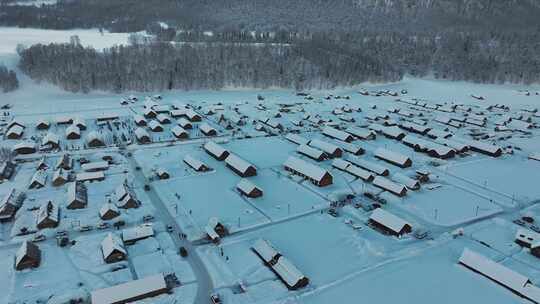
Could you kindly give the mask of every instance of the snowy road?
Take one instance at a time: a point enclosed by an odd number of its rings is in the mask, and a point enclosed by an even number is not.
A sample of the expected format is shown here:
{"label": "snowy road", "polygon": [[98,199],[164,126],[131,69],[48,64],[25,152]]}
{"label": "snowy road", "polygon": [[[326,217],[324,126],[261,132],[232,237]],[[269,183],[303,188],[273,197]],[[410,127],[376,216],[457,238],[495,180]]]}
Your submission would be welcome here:
{"label": "snowy road", "polygon": [[[198,255],[192,243],[179,237],[182,232],[175,219],[169,212],[166,205],[157,194],[152,186],[150,186],[150,190],[146,192],[156,209],[156,218],[163,221],[164,225],[172,225],[175,232],[171,233],[171,237],[177,248],[184,247],[186,248],[189,254],[187,259],[196,277],[198,286],[197,295],[195,299],[195,303],[208,303],[210,294],[213,289],[212,281],[208,272],[201,259]],[[141,183],[137,185],[142,187],[148,182],[141,170],[134,169],[139,165],[133,157],[128,157],[128,160],[134,172],[136,182]],[[179,278],[181,282],[183,278]]]}

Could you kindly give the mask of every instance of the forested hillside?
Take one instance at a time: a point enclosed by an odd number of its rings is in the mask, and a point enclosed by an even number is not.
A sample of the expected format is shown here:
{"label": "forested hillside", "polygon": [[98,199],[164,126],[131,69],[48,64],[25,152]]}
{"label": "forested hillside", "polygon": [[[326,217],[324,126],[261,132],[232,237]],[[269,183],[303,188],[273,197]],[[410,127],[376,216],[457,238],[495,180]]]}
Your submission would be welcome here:
{"label": "forested hillside", "polygon": [[384,31],[416,31],[477,30],[510,29],[521,30],[538,27],[540,9],[538,1],[532,0],[331,0],[249,0],[144,0],[59,0],[56,5],[47,5],[40,7],[7,4],[15,0],[0,0],[0,24],[32,27],[55,28],[100,27],[115,31],[131,32],[145,29],[148,24],[158,21],[164,22],[186,29],[195,29],[222,30],[232,28],[262,31],[283,29],[291,31],[354,31],[361,30]]}

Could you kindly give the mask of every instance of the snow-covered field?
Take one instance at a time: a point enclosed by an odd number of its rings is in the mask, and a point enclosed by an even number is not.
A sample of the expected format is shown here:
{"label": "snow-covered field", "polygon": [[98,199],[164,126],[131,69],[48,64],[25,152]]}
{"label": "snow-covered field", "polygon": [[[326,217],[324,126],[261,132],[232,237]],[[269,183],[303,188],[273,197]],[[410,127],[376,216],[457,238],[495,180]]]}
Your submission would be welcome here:
{"label": "snow-covered field", "polygon": [[96,29],[57,30],[38,29],[10,27],[0,27],[0,41],[3,41],[0,45],[0,56],[11,55],[16,53],[16,49],[18,45],[22,45],[28,47],[34,44],[63,43],[70,43],[70,36],[79,36],[82,46],[90,46],[96,49],[101,49],[116,45],[127,44],[129,35],[125,33],[113,33],[105,32],[101,33]]}

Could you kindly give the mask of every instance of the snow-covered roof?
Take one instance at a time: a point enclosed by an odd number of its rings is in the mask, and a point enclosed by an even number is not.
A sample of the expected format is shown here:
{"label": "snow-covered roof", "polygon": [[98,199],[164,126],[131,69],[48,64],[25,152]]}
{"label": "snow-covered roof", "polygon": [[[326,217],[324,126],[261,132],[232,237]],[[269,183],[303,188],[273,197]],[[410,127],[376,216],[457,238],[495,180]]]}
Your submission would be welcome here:
{"label": "snow-covered roof", "polygon": [[172,131],[173,135],[177,137],[188,136],[188,132],[180,126],[178,125],[176,125],[171,128],[171,133]]}
{"label": "snow-covered roof", "polygon": [[114,251],[117,251],[122,253],[126,256],[127,252],[122,241],[118,236],[114,234],[109,232],[106,236],[101,243],[101,247],[103,256],[104,259],[111,255]]}
{"label": "snow-covered roof", "polygon": [[47,201],[47,202],[41,205],[38,211],[36,220],[38,224],[46,220],[49,220],[58,223],[59,221],[59,206],[51,201]]}
{"label": "snow-covered roof", "polygon": [[146,123],[146,120],[142,115],[138,114],[134,114],[133,116],[133,120],[138,124],[142,123]]}
{"label": "snow-covered roof", "polygon": [[247,179],[243,178],[237,183],[236,187],[243,193],[246,194],[248,194],[255,190],[260,190],[262,193],[262,189],[260,188],[252,182]]}
{"label": "snow-covered roof", "polygon": [[330,127],[325,127],[322,131],[323,134],[332,138],[334,138],[343,141],[348,142],[353,140],[353,137],[349,134],[343,131]]}
{"label": "snow-covered roof", "polygon": [[30,182],[30,185],[31,187],[38,186],[42,187],[45,186],[47,178],[47,172],[44,170],[37,170],[34,174]]}
{"label": "snow-covered roof", "polygon": [[412,162],[409,157],[406,156],[399,153],[395,152],[382,148],[377,148],[374,153],[375,157],[379,158],[398,165],[403,166],[407,165],[407,163],[411,163]]}
{"label": "snow-covered roof", "polygon": [[407,133],[403,131],[398,127],[396,126],[392,126],[394,127],[383,127],[381,131],[385,135],[392,138],[398,138],[407,135]]}
{"label": "snow-covered roof", "polygon": [[389,170],[385,167],[376,163],[371,162],[357,157],[355,156],[349,155],[347,159],[347,160],[360,167],[367,170],[377,174],[380,175],[387,175],[389,174]]}
{"label": "snow-covered roof", "polygon": [[184,128],[192,128],[192,126],[191,122],[184,118],[181,118],[177,120],[178,125],[179,125]]}
{"label": "snow-covered roof", "polygon": [[241,172],[245,172],[251,167],[255,169],[256,169],[256,167],[238,156],[234,154],[230,153],[228,157],[225,160],[226,164],[227,164],[232,167]]}
{"label": "snow-covered roof", "polygon": [[17,265],[26,257],[33,259],[39,260],[41,256],[41,253],[37,245],[33,243],[26,240],[22,242],[21,247],[20,246],[16,253],[15,264],[16,265]]}
{"label": "snow-covered roof", "polygon": [[106,161],[95,161],[97,162],[92,162],[83,164],[81,165],[81,169],[88,172],[99,171],[105,170],[109,169],[109,163]]}
{"label": "snow-covered roof", "polygon": [[30,150],[35,151],[36,147],[36,145],[34,142],[30,141],[23,141],[18,143],[13,146],[13,151],[17,151]]}
{"label": "snow-covered roof", "polygon": [[257,252],[257,253],[264,261],[268,263],[278,255],[279,255],[279,253],[267,240],[261,239],[257,239],[252,246],[252,249]]}
{"label": "snow-covered roof", "polygon": [[306,144],[310,141],[309,140],[297,134],[293,133],[289,133],[285,135],[285,137],[286,139],[296,144],[301,145]]}
{"label": "snow-covered roof", "polygon": [[208,124],[206,123],[202,123],[201,125],[200,123],[199,129],[205,134],[209,134],[215,132],[217,133],[216,129],[212,127]]}
{"label": "snow-covered roof", "polygon": [[309,142],[310,147],[311,146],[317,148],[325,152],[330,155],[334,155],[339,152],[343,150],[342,149],[336,145],[320,140],[316,139],[314,139]]}
{"label": "snow-covered roof", "polygon": [[494,154],[500,153],[502,150],[499,146],[488,143],[483,142],[474,140],[465,140],[459,139],[460,142],[463,142],[467,144],[472,148]]}
{"label": "snow-covered roof", "polygon": [[122,230],[122,238],[124,242],[134,241],[149,237],[154,236],[154,231],[152,226],[150,225],[142,225]]}
{"label": "snow-covered roof", "polygon": [[81,182],[87,181],[98,180],[102,180],[106,177],[105,176],[103,171],[97,171],[95,172],[85,172],[77,173],[76,176],[76,181],[83,181]]}
{"label": "snow-covered roof", "polygon": [[51,144],[58,145],[60,140],[59,139],[58,135],[54,134],[56,133],[48,132],[42,139],[41,144],[44,145]]}
{"label": "snow-covered roof", "polygon": [[69,173],[68,171],[63,169],[64,168],[60,168],[56,170],[55,169],[53,176],[53,184],[56,180],[57,182],[62,181],[67,181],[69,177]]}
{"label": "snow-covered roof", "polygon": [[13,135],[17,136],[21,136],[23,134],[24,130],[24,128],[18,125],[15,125],[8,129],[8,131],[6,133],[7,136]]}
{"label": "snow-covered roof", "polygon": [[297,152],[304,155],[316,160],[321,160],[324,158],[325,154],[324,152],[318,149],[309,146],[307,145],[303,144],[298,146],[297,147],[296,152]]}
{"label": "snow-covered roof", "polygon": [[66,136],[70,136],[72,134],[79,136],[80,136],[81,132],[79,127],[75,125],[69,125],[71,126],[67,127],[65,132]]}
{"label": "snow-covered roof", "polygon": [[218,144],[212,141],[208,141],[204,146],[204,149],[211,154],[219,158],[219,157],[224,155],[225,154],[229,154],[228,150],[225,149],[225,148]]}
{"label": "snow-covered roof", "polygon": [[483,275],[509,289],[537,303],[540,303],[540,293],[537,287],[531,284],[531,282],[529,278],[478,253],[467,248],[465,248],[462,253],[461,257],[459,258],[459,262],[469,268]]}
{"label": "snow-covered roof", "polygon": [[195,170],[198,171],[203,170],[201,169],[205,167],[208,168],[208,166],[198,159],[195,158],[190,155],[186,155],[183,160],[186,163]]}
{"label": "snow-covered roof", "polygon": [[170,122],[170,118],[166,115],[161,113],[157,115],[156,119],[161,123],[168,123]]}
{"label": "snow-covered roof", "polygon": [[122,303],[131,302],[137,299],[141,299],[147,296],[154,296],[158,293],[166,292],[168,288],[163,274],[148,276],[144,278],[127,282],[110,287],[95,290],[91,292],[91,304],[101,304]]}
{"label": "snow-covered roof", "polygon": [[306,176],[314,180],[320,181],[326,174],[330,174],[329,172],[322,168],[313,164],[298,158],[290,156],[283,165],[289,168]]}
{"label": "snow-covered roof", "polygon": [[86,142],[89,144],[100,145],[104,145],[104,142],[101,134],[94,130],[90,131],[86,137]]}
{"label": "snow-covered roof", "polygon": [[185,109],[177,109],[170,111],[170,115],[173,117],[177,117],[184,116],[186,115],[186,111],[188,110]]}
{"label": "snow-covered roof", "polygon": [[103,204],[99,211],[99,214],[102,219],[106,213],[107,214],[110,211],[114,212],[115,214],[119,214],[120,212],[118,208],[115,204],[110,203],[107,203]]}
{"label": "snow-covered roof", "polygon": [[150,136],[148,132],[144,129],[140,127],[137,127],[134,132],[136,137],[136,138],[140,140],[145,138],[150,139]]}
{"label": "snow-covered roof", "polygon": [[391,179],[396,182],[404,185],[408,188],[414,190],[420,189],[420,185],[419,181],[409,177],[403,174],[398,172],[398,173],[393,174]]}
{"label": "snow-covered roof", "polygon": [[429,136],[435,138],[448,138],[454,135],[450,132],[445,131],[437,129],[432,129],[427,132],[428,137]]}
{"label": "snow-covered roof", "polygon": [[163,130],[163,126],[156,120],[150,120],[150,122],[148,124],[149,128],[153,131],[156,131]]}
{"label": "snow-covered roof", "polygon": [[371,130],[362,128],[348,127],[345,131],[361,139],[370,139],[375,137],[375,136]]}
{"label": "snow-covered roof", "polygon": [[342,170],[346,170],[347,167],[351,165],[350,163],[342,159],[338,158],[337,158],[332,161],[332,166],[338,169]]}
{"label": "snow-covered roof", "polygon": [[299,270],[285,257],[281,256],[278,260],[278,262],[272,267],[285,283],[290,287],[294,286],[301,281],[304,277],[303,273]]}
{"label": "snow-covered roof", "polygon": [[373,185],[388,191],[392,193],[400,196],[405,194],[407,190],[405,186],[394,182],[387,178],[381,176],[377,176],[373,181]]}
{"label": "snow-covered roof", "polygon": [[353,175],[354,176],[358,177],[365,181],[369,181],[373,180],[374,177],[372,173],[368,171],[356,166],[351,164],[351,165],[346,168],[345,171]]}
{"label": "snow-covered roof", "polygon": [[84,203],[88,202],[87,201],[87,188],[85,184],[83,183],[72,182],[68,184],[67,189],[67,200],[68,204],[72,204],[71,203],[76,201]]}
{"label": "snow-covered roof", "polygon": [[381,208],[377,208],[371,214],[369,219],[378,223],[382,225],[396,233],[400,233],[405,226],[412,226],[408,222],[397,216]]}

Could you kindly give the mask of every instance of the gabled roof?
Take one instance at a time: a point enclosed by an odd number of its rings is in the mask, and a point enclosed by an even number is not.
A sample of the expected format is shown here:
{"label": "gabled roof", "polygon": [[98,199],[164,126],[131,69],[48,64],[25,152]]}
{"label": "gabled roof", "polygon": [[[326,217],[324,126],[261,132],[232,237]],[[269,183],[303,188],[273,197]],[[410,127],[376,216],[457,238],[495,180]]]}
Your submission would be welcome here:
{"label": "gabled roof", "polygon": [[150,136],[148,132],[144,129],[140,127],[137,127],[134,132],[136,137],[140,140],[144,138],[146,138],[150,139]]}
{"label": "gabled roof", "polygon": [[186,155],[183,160],[184,162],[194,169],[194,170],[199,171],[203,168],[206,167],[208,168],[208,166],[201,161],[189,155]]}
{"label": "gabled roof", "polygon": [[369,219],[378,223],[382,225],[396,233],[400,233],[406,225],[411,226],[408,222],[385,210],[380,208],[376,208],[372,213]]}
{"label": "gabled roof", "polygon": [[377,148],[374,153],[375,157],[397,164],[401,166],[405,166],[408,162],[411,162],[410,158],[404,155],[382,148]]}
{"label": "gabled roof", "polygon": [[285,257],[281,256],[278,261],[273,267],[276,272],[286,284],[290,287],[294,286],[305,277],[300,270],[299,270]]}
{"label": "gabled roof", "polygon": [[38,246],[35,244],[29,241],[25,240],[16,252],[15,265],[18,265],[24,258],[28,258],[39,261],[41,258],[41,252]]}
{"label": "gabled roof", "polygon": [[261,239],[257,239],[252,246],[252,249],[267,263],[268,263],[277,256],[279,255],[279,253],[267,240]]}
{"label": "gabled roof", "polygon": [[45,170],[37,170],[33,176],[30,182],[30,187],[42,187],[46,185],[47,175],[47,174]]}
{"label": "gabled roof", "polygon": [[537,287],[532,285],[529,278],[506,267],[482,255],[467,248],[465,248],[462,253],[461,257],[460,257],[458,262],[479,273],[525,297],[532,296],[531,300],[534,300],[537,304],[540,299],[535,296],[539,295],[535,292],[530,294],[527,287]]}
{"label": "gabled roof", "polygon": [[314,180],[319,181],[323,179],[326,174],[330,175],[330,173],[322,168],[313,164],[298,158],[290,156],[283,165],[289,168],[306,176]]}
{"label": "gabled roof", "polygon": [[203,133],[208,134],[212,132],[217,132],[217,130],[206,123],[201,123],[203,124],[200,124],[199,128]]}
{"label": "gabled roof", "polygon": [[373,185],[388,191],[392,193],[400,196],[406,194],[407,190],[405,186],[394,182],[389,179],[386,178],[381,176],[377,176],[373,181]]}
{"label": "gabled roof", "polygon": [[120,214],[120,212],[118,208],[115,204],[110,203],[107,203],[103,204],[99,211],[99,214],[102,219],[106,213],[107,214],[110,211],[115,213],[116,214]]}
{"label": "gabled roof", "polygon": [[322,131],[323,134],[330,137],[343,141],[348,142],[353,140],[353,137],[349,134],[340,130],[330,127],[325,127]]}
{"label": "gabled roof", "polygon": [[50,132],[48,132],[43,138],[41,142],[42,145],[52,144],[54,145],[58,145],[60,140],[59,141],[59,137],[54,133]]}
{"label": "gabled roof", "polygon": [[350,155],[347,159],[347,160],[360,167],[367,170],[379,175],[387,175],[389,174],[389,170],[385,167],[376,163],[371,162],[360,158],[355,156]]}
{"label": "gabled roof", "polygon": [[152,226],[150,225],[142,225],[122,230],[122,239],[125,241],[134,241],[145,238],[149,237],[154,236],[154,231]]}
{"label": "gabled roof", "polygon": [[296,144],[300,145],[309,143],[309,140],[297,134],[293,133],[289,133],[285,135],[285,137],[286,139]]}
{"label": "gabled roof", "polygon": [[321,160],[325,157],[325,153],[322,151],[304,144],[297,146],[296,152],[297,152],[304,155],[316,160]]}
{"label": "gabled roof", "polygon": [[248,194],[255,190],[258,190],[262,192],[262,189],[261,189],[256,185],[250,181],[244,178],[242,178],[237,184],[236,186],[242,193],[247,194]]}
{"label": "gabled roof", "polygon": [[145,277],[141,279],[135,280],[105,288],[95,290],[91,292],[91,304],[127,303],[150,296],[154,296],[159,293],[167,292],[168,288],[164,275],[160,273],[160,274]]}
{"label": "gabled roof", "polygon": [[111,255],[115,251],[125,254],[123,255],[127,255],[127,252],[121,239],[117,236],[112,233],[109,232],[106,236],[101,243],[102,252],[103,256],[104,259]]}
{"label": "gabled roof", "polygon": [[225,153],[230,153],[225,148],[218,144],[212,141],[208,141],[204,146],[204,149],[208,152],[217,157],[221,156]]}
{"label": "gabled roof", "polygon": [[245,172],[251,167],[255,169],[256,169],[256,167],[238,156],[234,154],[230,153],[228,157],[225,160],[226,164],[227,164],[232,167],[241,172]]}
{"label": "gabled roof", "polygon": [[59,210],[58,206],[51,201],[48,201],[40,206],[37,216],[37,222],[38,224],[46,220],[49,220],[58,223],[59,221]]}
{"label": "gabled roof", "polygon": [[179,137],[185,136],[187,137],[189,135],[187,131],[185,129],[178,125],[176,125],[171,128],[171,132],[172,132],[174,136]]}
{"label": "gabled roof", "polygon": [[311,146],[317,148],[327,153],[328,154],[333,155],[342,151],[342,149],[336,145],[323,141],[316,139],[314,139],[309,142],[310,147]]}

